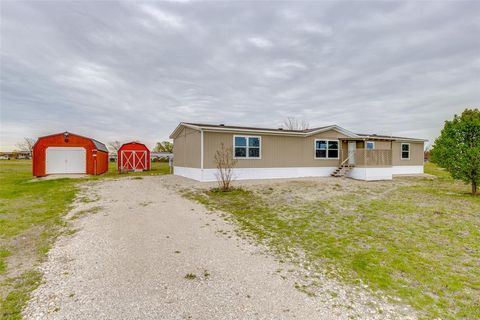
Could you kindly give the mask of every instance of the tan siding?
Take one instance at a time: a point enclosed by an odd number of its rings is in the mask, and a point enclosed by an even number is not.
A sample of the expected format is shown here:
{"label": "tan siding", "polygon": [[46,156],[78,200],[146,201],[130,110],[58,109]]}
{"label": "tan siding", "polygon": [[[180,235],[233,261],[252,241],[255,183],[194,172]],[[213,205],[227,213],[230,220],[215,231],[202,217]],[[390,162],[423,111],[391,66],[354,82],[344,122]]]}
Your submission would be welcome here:
{"label": "tan siding", "polygon": [[[314,140],[319,138],[332,139],[345,138],[346,136],[333,130],[306,137],[278,136],[274,135],[260,135],[250,134],[253,136],[261,136],[261,159],[238,159],[237,168],[292,167],[336,167],[339,163],[339,159],[320,160],[314,159]],[[233,148],[233,137],[236,133],[204,132],[204,168],[215,168],[214,155],[222,143],[228,148]],[[237,135],[245,135],[240,133]]]}
{"label": "tan siding", "polygon": [[[238,159],[237,168],[295,167],[334,167],[340,164],[340,159],[314,159],[314,139],[333,139],[346,138],[348,137],[333,130],[306,137],[271,135],[263,135],[250,134],[254,136],[260,136],[262,142],[261,159]],[[200,168],[201,164],[201,135],[199,131],[188,128],[184,128],[174,140],[174,166]],[[423,165],[423,143],[410,142],[411,151],[409,160],[401,160],[400,146],[402,142],[375,140],[375,149],[387,150],[392,148],[392,162],[393,166],[408,165]],[[237,133],[211,132],[204,132],[204,165],[205,169],[215,168],[214,155],[222,143],[228,148],[233,148],[233,136]],[[348,146],[347,141],[340,144],[340,153],[346,157]],[[357,149],[361,149],[365,146],[362,141],[357,141]],[[237,135],[246,135],[241,133]]]}
{"label": "tan siding", "polygon": [[174,157],[173,162],[174,166],[178,166],[182,167],[185,166],[185,154],[186,152],[185,147],[186,143],[185,134],[185,128],[183,128],[177,137],[174,139],[173,144],[174,142],[173,151]]}
{"label": "tan siding", "polygon": [[342,144],[341,160],[343,160],[347,158],[348,156],[348,143],[347,141],[343,141]]}
{"label": "tan siding", "polygon": [[174,155],[174,166],[185,167],[200,168],[200,162],[201,152],[200,147],[201,143],[200,132],[189,128],[184,128],[174,140],[174,147],[173,151]]}
{"label": "tan siding", "polygon": [[[391,148],[391,141],[381,140],[366,140],[369,141],[374,141],[375,145],[375,149],[382,150],[390,150]],[[356,148],[359,149],[364,149],[366,145],[364,142],[365,141],[356,141]],[[344,155],[346,156],[346,150],[348,147],[348,142],[346,141],[345,140],[343,145],[344,151]]]}
{"label": "tan siding", "polygon": [[372,140],[368,140],[370,141],[374,141],[375,143],[375,149],[382,150],[390,150],[391,148],[391,143],[390,141]]}
{"label": "tan siding", "polygon": [[424,159],[424,142],[417,143],[419,142],[405,142],[410,144],[410,160],[401,160],[401,142],[395,141],[393,143],[392,156],[393,166],[399,166],[403,165],[408,166],[423,165]]}

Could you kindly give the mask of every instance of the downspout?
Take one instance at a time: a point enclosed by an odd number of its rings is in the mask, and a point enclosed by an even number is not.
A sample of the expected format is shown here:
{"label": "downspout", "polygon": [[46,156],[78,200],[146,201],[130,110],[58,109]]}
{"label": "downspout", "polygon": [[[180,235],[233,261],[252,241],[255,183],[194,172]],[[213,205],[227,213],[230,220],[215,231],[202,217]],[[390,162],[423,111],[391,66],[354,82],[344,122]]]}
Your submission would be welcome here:
{"label": "downspout", "polygon": [[97,150],[95,149],[92,150],[92,154],[94,169],[94,176],[98,175],[97,174]]}
{"label": "downspout", "polygon": [[203,129],[200,130],[201,136],[201,157],[200,161],[201,173],[201,180],[203,181],[204,162],[204,133]]}
{"label": "downspout", "polygon": [[390,143],[390,153],[391,157],[390,162],[391,162],[390,164],[392,168],[392,173],[393,171],[393,140],[391,140]]}

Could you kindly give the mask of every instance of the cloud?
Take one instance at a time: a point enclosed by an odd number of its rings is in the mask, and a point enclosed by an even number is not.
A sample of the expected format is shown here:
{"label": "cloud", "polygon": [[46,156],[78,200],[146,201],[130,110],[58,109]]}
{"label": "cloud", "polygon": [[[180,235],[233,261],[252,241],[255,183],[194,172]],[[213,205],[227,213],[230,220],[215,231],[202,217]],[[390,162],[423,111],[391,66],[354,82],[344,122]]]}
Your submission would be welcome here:
{"label": "cloud", "polygon": [[308,68],[300,61],[294,61],[282,60],[280,61],[275,61],[270,65],[266,67],[264,72],[265,76],[271,78],[288,79],[294,76],[298,73]]}
{"label": "cloud", "polygon": [[273,43],[267,39],[266,38],[258,37],[252,37],[248,38],[248,41],[255,46],[262,49],[267,48],[271,48],[273,45]]}
{"label": "cloud", "polygon": [[445,121],[468,106],[478,106],[480,99],[480,60],[478,56],[480,44],[476,36],[480,31],[477,15],[480,3],[464,1],[460,7],[454,3],[392,2],[359,3],[355,2],[255,2],[233,2],[226,5],[220,2],[103,2],[93,1],[71,2],[12,2],[2,2],[0,36],[2,40],[0,67],[0,148],[10,148],[25,136],[38,136],[66,130],[93,137],[105,142],[112,140],[139,140],[153,146],[156,141],[166,139],[180,121],[191,121],[276,127],[288,116],[304,118],[313,126],[335,123],[357,132],[403,135],[434,139]]}
{"label": "cloud", "polygon": [[321,35],[326,36],[331,36],[333,35],[333,31],[330,27],[322,25],[311,23],[307,23],[300,26],[299,30],[309,33]]}
{"label": "cloud", "polygon": [[94,90],[105,90],[111,88],[116,80],[105,67],[94,63],[86,62],[81,62],[78,64],[73,66],[68,75],[60,75],[54,79],[61,85],[64,85],[68,87],[74,87],[80,89],[96,91]]}
{"label": "cloud", "polygon": [[148,4],[141,4],[140,7],[141,11],[145,13],[151,17],[157,22],[161,25],[168,28],[177,29],[183,29],[185,26],[183,21],[181,17],[177,15],[168,12],[160,9],[152,5]]}

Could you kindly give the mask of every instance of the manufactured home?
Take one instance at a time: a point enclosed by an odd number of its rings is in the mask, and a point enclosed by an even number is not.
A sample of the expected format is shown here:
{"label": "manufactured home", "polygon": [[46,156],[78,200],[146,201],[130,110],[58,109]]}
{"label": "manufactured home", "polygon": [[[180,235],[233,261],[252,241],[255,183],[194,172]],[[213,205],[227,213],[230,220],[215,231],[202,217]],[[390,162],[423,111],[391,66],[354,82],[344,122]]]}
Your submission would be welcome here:
{"label": "manufactured home", "polygon": [[222,144],[231,151],[237,162],[234,169],[234,178],[239,180],[248,179],[263,179],[309,177],[342,176],[363,180],[388,180],[397,175],[423,173],[424,151],[424,139],[368,134],[354,133],[336,125],[327,126],[304,130],[294,130],[218,125],[181,122],[169,137],[174,140],[174,174],[201,181],[215,181],[217,171],[214,156]]}

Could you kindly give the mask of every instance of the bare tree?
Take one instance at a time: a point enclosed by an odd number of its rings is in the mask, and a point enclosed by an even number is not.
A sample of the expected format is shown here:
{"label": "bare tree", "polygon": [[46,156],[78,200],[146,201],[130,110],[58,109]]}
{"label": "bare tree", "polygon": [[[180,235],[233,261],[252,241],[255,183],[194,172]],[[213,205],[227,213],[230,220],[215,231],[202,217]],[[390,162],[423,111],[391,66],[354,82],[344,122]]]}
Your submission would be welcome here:
{"label": "bare tree", "polygon": [[18,143],[16,145],[20,151],[25,152],[29,152],[30,156],[32,154],[33,148],[36,141],[35,139],[31,138],[25,137],[23,141]]}
{"label": "bare tree", "polygon": [[309,128],[309,125],[308,121],[304,120],[300,120],[294,117],[287,117],[284,121],[282,126],[284,129],[293,130],[305,130]]}
{"label": "bare tree", "polygon": [[216,151],[214,158],[216,165],[217,170],[216,177],[219,184],[219,189],[222,191],[227,191],[231,190],[231,184],[233,180],[233,169],[238,161],[233,158],[233,153],[232,148],[226,148],[222,142],[220,149]]}
{"label": "bare tree", "polygon": [[119,141],[115,140],[116,141],[109,142],[108,145],[112,151],[116,153],[122,145],[123,144]]}

